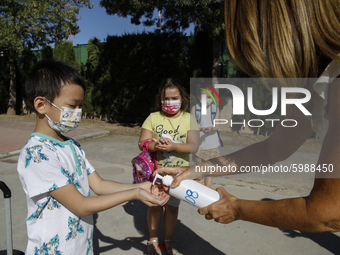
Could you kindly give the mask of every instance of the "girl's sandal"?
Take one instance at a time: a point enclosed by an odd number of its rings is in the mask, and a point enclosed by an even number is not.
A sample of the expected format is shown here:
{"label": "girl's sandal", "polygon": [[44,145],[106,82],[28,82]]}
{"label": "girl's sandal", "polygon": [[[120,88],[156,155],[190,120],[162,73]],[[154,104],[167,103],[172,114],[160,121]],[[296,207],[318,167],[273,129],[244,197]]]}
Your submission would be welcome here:
{"label": "girl's sandal", "polygon": [[[173,247],[169,246],[166,250],[166,254],[168,255],[172,255],[179,254],[177,249],[176,249]],[[167,239],[169,240],[164,240],[164,242],[170,242],[174,243],[175,242],[171,239]]]}
{"label": "girl's sandal", "polygon": [[[156,239],[152,240],[151,240],[147,242],[147,246],[152,245],[150,246],[154,246],[149,250],[147,248],[147,253],[145,254],[150,255],[156,255],[154,254],[160,255],[162,254],[158,247],[158,240]],[[156,246],[152,243],[157,243],[157,246]]]}

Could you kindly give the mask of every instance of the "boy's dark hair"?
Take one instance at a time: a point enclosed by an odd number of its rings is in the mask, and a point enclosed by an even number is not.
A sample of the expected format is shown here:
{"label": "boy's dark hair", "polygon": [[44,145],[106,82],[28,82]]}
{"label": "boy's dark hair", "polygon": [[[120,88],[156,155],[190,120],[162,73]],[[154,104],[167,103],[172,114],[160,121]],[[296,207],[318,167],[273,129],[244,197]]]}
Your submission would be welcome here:
{"label": "boy's dark hair", "polygon": [[155,108],[156,111],[161,111],[162,107],[161,106],[162,97],[163,99],[165,95],[165,90],[168,88],[176,88],[179,90],[182,100],[181,109],[182,111],[186,111],[189,105],[189,102],[187,93],[185,89],[180,83],[179,81],[173,78],[168,78],[163,80],[159,89],[158,93],[156,97]]}
{"label": "boy's dark hair", "polygon": [[84,79],[76,69],[70,65],[64,62],[53,59],[47,59],[39,62],[33,67],[30,74],[26,80],[25,87],[27,99],[27,107],[32,110],[36,112],[34,105],[34,99],[39,96],[45,97],[52,102],[60,93],[61,87],[67,85],[71,84],[75,84],[81,86],[86,92],[86,87]]}

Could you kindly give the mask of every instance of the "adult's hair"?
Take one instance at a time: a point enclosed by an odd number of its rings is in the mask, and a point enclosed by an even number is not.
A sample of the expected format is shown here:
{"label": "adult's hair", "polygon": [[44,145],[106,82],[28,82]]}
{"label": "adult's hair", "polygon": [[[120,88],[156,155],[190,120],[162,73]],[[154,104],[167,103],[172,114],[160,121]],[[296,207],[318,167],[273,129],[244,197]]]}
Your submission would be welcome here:
{"label": "adult's hair", "polygon": [[68,64],[64,62],[53,59],[47,59],[39,62],[33,67],[31,72],[26,80],[25,87],[27,99],[27,105],[31,110],[36,111],[34,105],[34,99],[39,96],[45,97],[52,102],[60,93],[61,87],[75,84],[81,86],[86,92],[86,87],[85,82],[83,78],[75,68]]}
{"label": "adult's hair", "polygon": [[189,105],[189,102],[187,93],[185,89],[180,83],[179,81],[173,78],[167,78],[162,81],[156,97],[155,108],[156,111],[161,111],[162,107],[161,106],[161,102],[162,100],[165,96],[165,92],[167,88],[176,88],[178,89],[182,99],[181,109],[182,111],[186,111]]}
{"label": "adult's hair", "polygon": [[231,59],[242,69],[251,76],[255,76],[279,78],[301,78],[318,77],[332,59],[340,59],[340,6],[340,0],[254,0],[225,0],[225,12],[226,40]]}

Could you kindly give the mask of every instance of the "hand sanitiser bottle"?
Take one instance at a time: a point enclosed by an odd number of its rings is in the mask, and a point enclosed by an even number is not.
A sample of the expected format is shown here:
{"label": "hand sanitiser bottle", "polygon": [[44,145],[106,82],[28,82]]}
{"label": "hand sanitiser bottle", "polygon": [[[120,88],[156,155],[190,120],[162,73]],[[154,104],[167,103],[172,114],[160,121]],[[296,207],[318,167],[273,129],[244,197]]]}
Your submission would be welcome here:
{"label": "hand sanitiser bottle", "polygon": [[221,198],[218,192],[204,185],[193,180],[188,179],[181,181],[180,185],[175,188],[171,188],[171,184],[174,180],[172,176],[168,175],[164,176],[157,174],[154,179],[153,184],[158,183],[168,186],[170,195],[187,202],[199,208],[205,207],[209,205],[214,202],[218,201]]}

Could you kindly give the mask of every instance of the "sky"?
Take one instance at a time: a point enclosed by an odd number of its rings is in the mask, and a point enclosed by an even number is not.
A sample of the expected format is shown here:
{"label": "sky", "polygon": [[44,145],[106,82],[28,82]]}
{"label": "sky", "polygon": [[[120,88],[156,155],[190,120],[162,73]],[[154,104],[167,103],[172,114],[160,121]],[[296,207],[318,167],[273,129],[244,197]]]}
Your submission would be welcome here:
{"label": "sky", "polygon": [[[78,22],[79,29],[81,30],[75,37],[69,36],[68,40],[73,41],[74,46],[82,44],[87,44],[90,38],[96,37],[102,42],[104,42],[108,35],[115,35],[120,36],[126,34],[137,33],[141,33],[144,31],[148,32],[153,32],[156,28],[156,26],[150,27],[146,27],[142,25],[135,25],[130,23],[130,17],[125,18],[119,17],[116,15],[108,15],[105,9],[99,5],[100,0],[90,0],[95,6],[91,9],[85,8],[81,8],[78,16],[82,17]],[[193,26],[192,26],[183,32],[190,34],[190,32],[193,32]]]}

